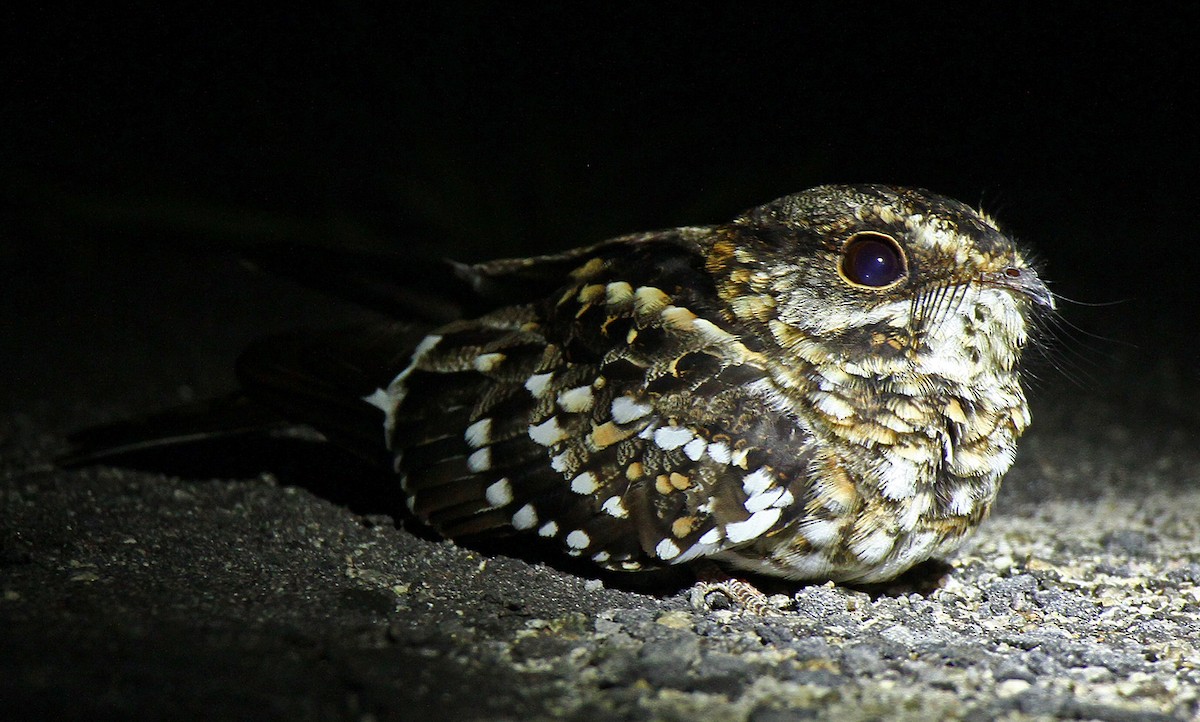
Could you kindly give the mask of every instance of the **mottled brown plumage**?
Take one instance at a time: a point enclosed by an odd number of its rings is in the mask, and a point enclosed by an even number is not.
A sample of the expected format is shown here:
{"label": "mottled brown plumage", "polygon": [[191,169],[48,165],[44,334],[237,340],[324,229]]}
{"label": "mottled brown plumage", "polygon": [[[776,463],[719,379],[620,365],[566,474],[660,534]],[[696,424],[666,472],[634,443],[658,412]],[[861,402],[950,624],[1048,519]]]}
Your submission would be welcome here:
{"label": "mottled brown plumage", "polygon": [[459,274],[493,310],[437,328],[400,358],[364,401],[384,411],[387,442],[412,512],[448,538],[515,531],[538,536],[604,567],[629,571],[708,558],[742,569],[790,578],[879,581],[953,548],[986,517],[1029,418],[1018,365],[1036,313],[1053,309],[1052,297],[1019,249],[990,219],[960,203],[921,191],[868,185],[819,187],[754,209],[728,224],[631,235],[560,255],[462,266]]}

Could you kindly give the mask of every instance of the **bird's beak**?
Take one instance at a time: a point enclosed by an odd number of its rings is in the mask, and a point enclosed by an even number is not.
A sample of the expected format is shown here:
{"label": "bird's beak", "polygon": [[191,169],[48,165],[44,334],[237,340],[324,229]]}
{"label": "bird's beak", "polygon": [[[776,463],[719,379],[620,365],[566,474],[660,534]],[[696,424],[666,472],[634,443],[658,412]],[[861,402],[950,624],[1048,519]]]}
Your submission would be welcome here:
{"label": "bird's beak", "polygon": [[1056,305],[1054,297],[1044,282],[1032,268],[1010,266],[999,271],[982,273],[979,281],[984,284],[1007,289],[1024,295],[1036,304],[1055,311]]}

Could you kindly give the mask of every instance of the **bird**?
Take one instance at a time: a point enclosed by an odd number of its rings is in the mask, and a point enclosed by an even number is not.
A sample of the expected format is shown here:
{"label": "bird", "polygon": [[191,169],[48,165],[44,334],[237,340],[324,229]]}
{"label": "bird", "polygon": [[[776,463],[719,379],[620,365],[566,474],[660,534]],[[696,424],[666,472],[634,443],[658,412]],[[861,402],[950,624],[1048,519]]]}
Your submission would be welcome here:
{"label": "bird", "polygon": [[1030,418],[1021,355],[1056,302],[1028,253],[982,211],[928,191],[874,184],[819,186],[754,208],[725,223],[630,234],[561,253],[450,266],[462,316],[417,330],[399,320],[335,332],[268,338],[250,347],[239,361],[238,375],[248,397],[349,447],[367,450],[388,467],[412,516],[451,541],[520,534],[611,571],[636,572],[695,564],[786,579],[870,584],[892,579],[920,562],[949,554],[987,518]]}

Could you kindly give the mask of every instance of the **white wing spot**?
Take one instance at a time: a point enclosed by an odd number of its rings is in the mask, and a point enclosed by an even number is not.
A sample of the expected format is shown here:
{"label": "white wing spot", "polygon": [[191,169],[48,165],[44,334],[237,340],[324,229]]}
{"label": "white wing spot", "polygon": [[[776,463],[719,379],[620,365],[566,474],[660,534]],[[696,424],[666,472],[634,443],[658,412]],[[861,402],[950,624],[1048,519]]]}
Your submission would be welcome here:
{"label": "white wing spot", "polygon": [[538,529],[538,535],[544,537],[552,537],[557,533],[558,527],[556,521],[550,521]]}
{"label": "white wing spot", "polygon": [[566,542],[569,547],[576,550],[581,550],[586,548],[590,543],[590,538],[587,533],[581,530],[574,530],[567,535]]}
{"label": "white wing spot", "polygon": [[563,452],[551,458],[551,466],[555,471],[562,472],[568,468],[569,457],[567,452]]}
{"label": "white wing spot", "polygon": [[748,496],[752,496],[760,494],[768,489],[771,485],[773,480],[768,470],[763,466],[743,478],[743,489]]}
{"label": "white wing spot", "polygon": [[686,308],[672,305],[665,308],[661,311],[660,315],[663,320],[665,325],[685,331],[691,330],[697,318],[696,314]]}
{"label": "white wing spot", "polygon": [[558,404],[565,411],[571,413],[582,413],[590,410],[594,402],[593,391],[591,385],[585,385],[560,392],[558,396]]}
{"label": "white wing spot", "polygon": [[465,432],[464,437],[467,443],[474,448],[478,448],[489,444],[491,440],[491,435],[492,419],[488,418],[484,418],[468,426]]}
{"label": "white wing spot", "polygon": [[537,514],[532,505],[526,504],[515,513],[512,518],[512,526],[518,530],[527,530],[533,528],[537,523]]}
{"label": "white wing spot", "polygon": [[780,517],[782,511],[776,507],[753,513],[747,520],[726,525],[725,532],[727,539],[732,543],[739,543],[751,540],[760,536],[770,529]]}
{"label": "white wing spot", "polygon": [[476,370],[482,373],[486,373],[492,371],[504,361],[506,357],[503,353],[488,353],[477,356],[474,360],[473,365]]}
{"label": "white wing spot", "polygon": [[513,499],[513,492],[509,478],[502,478],[487,487],[485,491],[485,498],[492,507],[500,507],[510,503]]}
{"label": "white wing spot", "polygon": [[610,558],[609,553],[605,551],[601,551],[593,555],[592,558],[593,562],[602,563],[607,562]]}
{"label": "white wing spot", "polygon": [[598,487],[598,483],[595,476],[590,472],[584,472],[575,477],[571,484],[571,490],[576,493],[582,495],[589,495],[596,491]]}
{"label": "white wing spot", "polygon": [[721,531],[718,527],[714,527],[703,534],[698,540],[698,544],[705,545],[713,545],[719,542],[722,537]]}
{"label": "white wing spot", "polygon": [[632,396],[620,396],[613,400],[611,406],[612,417],[613,421],[619,424],[625,424],[648,415],[652,410],[652,406],[648,404],[638,402]]}
{"label": "white wing spot", "polygon": [[695,330],[710,340],[715,341],[725,341],[732,338],[731,334],[722,329],[706,319],[699,318],[694,321],[693,326]]}
{"label": "white wing spot", "polygon": [[679,555],[681,550],[676,543],[669,539],[664,539],[659,542],[655,548],[655,552],[658,557],[664,561],[672,559]]}
{"label": "white wing spot", "polygon": [[727,444],[720,442],[709,443],[707,450],[710,457],[715,461],[722,464],[729,464],[731,461],[731,452]]}
{"label": "white wing spot", "polygon": [[654,433],[654,443],[664,450],[672,450],[680,447],[684,445],[695,437],[689,428],[684,427],[674,426],[666,426],[657,429]]}
{"label": "white wing spot", "polygon": [[628,512],[619,496],[613,496],[608,499],[602,504],[601,509],[612,517],[619,518],[627,518]]}
{"label": "white wing spot", "polygon": [[541,397],[545,391],[553,377],[553,372],[547,373],[535,374],[529,377],[524,385],[531,395],[535,397]]}
{"label": "white wing spot", "polygon": [[637,312],[646,314],[656,312],[666,307],[670,303],[670,298],[661,290],[657,288],[648,286],[641,286],[635,292],[635,301]]}
{"label": "white wing spot", "polygon": [[558,424],[558,420],[556,416],[552,416],[543,423],[529,426],[528,432],[531,439],[540,445],[550,447],[555,445],[566,437],[566,433]]}
{"label": "white wing spot", "polygon": [[777,506],[776,502],[780,499],[786,490],[782,488],[775,488],[770,490],[750,496],[746,501],[744,505],[745,509],[752,513],[758,512],[770,507]]}
{"label": "white wing spot", "polygon": [[747,466],[747,461],[749,449],[740,449],[742,450],[734,451],[731,455],[731,464],[737,466],[744,468]]}
{"label": "white wing spot", "polygon": [[474,452],[468,456],[467,463],[469,470],[476,473],[488,470],[491,466],[491,449],[485,447]]}
{"label": "white wing spot", "polygon": [[632,299],[633,295],[633,289],[629,283],[622,281],[607,283],[606,290],[606,301],[608,305],[619,305]]}
{"label": "white wing spot", "polygon": [[699,558],[708,556],[719,549],[717,543],[709,543],[707,544],[698,542],[678,556],[671,560],[671,564],[681,564]]}
{"label": "white wing spot", "polygon": [[708,445],[704,439],[698,437],[684,445],[684,452],[687,457],[693,461],[698,461],[703,455]]}

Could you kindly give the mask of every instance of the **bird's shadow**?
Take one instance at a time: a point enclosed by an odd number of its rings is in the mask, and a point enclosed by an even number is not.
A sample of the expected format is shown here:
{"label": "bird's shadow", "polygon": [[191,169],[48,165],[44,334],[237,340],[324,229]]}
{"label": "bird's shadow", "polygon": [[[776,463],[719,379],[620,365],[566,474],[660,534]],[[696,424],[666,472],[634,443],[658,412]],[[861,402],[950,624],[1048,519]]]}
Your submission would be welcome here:
{"label": "bird's shadow", "polygon": [[[79,467],[95,463],[176,477],[196,483],[217,479],[245,479],[269,474],[281,485],[302,489],[366,518],[388,517],[394,525],[430,542],[442,538],[410,513],[395,474],[336,445],[312,439],[269,435],[243,435],[193,440],[108,454],[101,458],[67,459],[62,466]],[[582,579],[598,579],[608,588],[660,597],[676,596],[696,583],[698,573],[687,565],[632,573],[604,570],[586,560],[569,557],[543,539],[516,534],[458,539],[455,543],[489,557],[509,557],[547,566]],[[873,599],[914,594],[928,596],[938,589],[951,567],[941,560],[932,560],[916,566],[888,583],[844,586],[869,594]],[[815,583],[738,573],[763,593],[791,595]]]}
{"label": "bird's shadow", "polygon": [[[78,468],[98,464],[175,477],[194,483],[218,480],[257,478],[268,473],[280,486],[300,488],[376,523],[385,523],[379,517],[388,517],[395,526],[431,542],[442,538],[408,511],[397,477],[378,464],[330,443],[312,439],[262,434],[248,434],[195,439],[109,453],[65,454],[59,461],[59,467]],[[507,536],[486,536],[455,540],[457,544],[489,557],[509,557],[547,566],[581,578],[602,580],[606,587],[666,597],[679,592],[694,584],[695,576],[685,567],[634,573],[606,571],[585,560],[570,557],[541,539],[516,534]]]}

